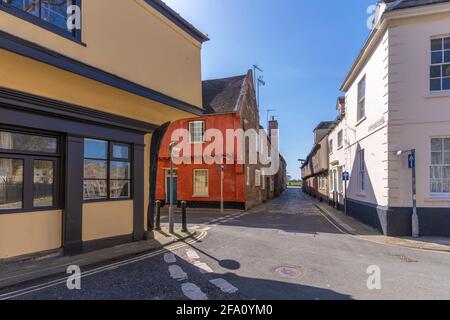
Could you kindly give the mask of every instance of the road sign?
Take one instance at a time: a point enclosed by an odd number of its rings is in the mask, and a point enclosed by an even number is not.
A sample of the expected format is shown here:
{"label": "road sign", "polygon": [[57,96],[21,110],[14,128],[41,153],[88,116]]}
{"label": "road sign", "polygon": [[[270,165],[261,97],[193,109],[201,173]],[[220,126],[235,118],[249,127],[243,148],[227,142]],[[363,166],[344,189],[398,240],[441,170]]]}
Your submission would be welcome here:
{"label": "road sign", "polygon": [[408,157],[408,165],[409,169],[412,169],[416,167],[416,158],[414,153],[411,153]]}
{"label": "road sign", "polygon": [[345,181],[349,181],[350,179],[350,173],[348,172],[343,172],[342,175],[342,180]]}

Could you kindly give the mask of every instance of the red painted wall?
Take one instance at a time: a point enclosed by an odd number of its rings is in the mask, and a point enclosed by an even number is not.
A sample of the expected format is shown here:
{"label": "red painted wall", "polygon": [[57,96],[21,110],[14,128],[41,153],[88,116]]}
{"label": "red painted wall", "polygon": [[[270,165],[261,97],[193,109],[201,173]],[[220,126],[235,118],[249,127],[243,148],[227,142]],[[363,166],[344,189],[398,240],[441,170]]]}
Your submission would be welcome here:
{"label": "red painted wall", "polygon": [[[216,165],[211,165],[203,164],[199,165],[195,164],[184,164],[173,167],[178,171],[178,188],[177,199],[180,200],[199,202],[197,201],[220,202],[220,170],[218,170]],[[214,115],[176,121],[170,125],[162,142],[159,156],[158,167],[156,196],[157,200],[165,200],[166,196],[166,170],[170,168],[170,164],[169,147],[173,131],[179,128],[183,128],[188,130],[190,121],[197,121],[201,120],[205,121],[206,130],[212,128],[220,130],[225,138],[227,129],[239,129],[241,126],[241,120],[239,114],[225,114],[221,115]],[[227,165],[227,169],[224,176],[224,202],[245,203],[246,200],[244,187],[245,183],[244,166],[235,164],[233,165]],[[201,198],[193,196],[193,175],[195,169],[208,169],[209,185],[209,197],[203,197]],[[202,145],[203,151],[210,143],[206,142]],[[235,147],[235,154],[236,156],[237,147]],[[223,149],[226,150],[226,144]],[[235,140],[235,146],[237,145]]]}

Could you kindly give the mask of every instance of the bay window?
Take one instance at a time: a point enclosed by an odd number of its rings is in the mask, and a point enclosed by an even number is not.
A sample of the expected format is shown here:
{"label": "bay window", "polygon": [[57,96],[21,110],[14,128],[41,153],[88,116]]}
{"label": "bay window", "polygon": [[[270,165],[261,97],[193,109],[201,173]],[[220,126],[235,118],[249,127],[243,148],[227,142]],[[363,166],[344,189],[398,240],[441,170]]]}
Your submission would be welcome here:
{"label": "bay window", "polygon": [[92,139],[84,139],[84,200],[128,199],[131,199],[131,169],[130,146],[125,144]]}

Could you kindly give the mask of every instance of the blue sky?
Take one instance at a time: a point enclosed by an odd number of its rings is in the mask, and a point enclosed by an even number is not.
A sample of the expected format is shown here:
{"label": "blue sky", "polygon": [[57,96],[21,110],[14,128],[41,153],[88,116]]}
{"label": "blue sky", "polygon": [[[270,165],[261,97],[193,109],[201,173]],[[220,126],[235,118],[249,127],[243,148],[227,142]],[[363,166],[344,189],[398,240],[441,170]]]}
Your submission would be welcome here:
{"label": "blue sky", "polygon": [[256,62],[264,71],[264,78],[267,84],[261,91],[261,122],[266,127],[266,109],[274,109],[280,124],[281,152],[288,162],[288,172],[294,177],[300,177],[299,165],[297,159],[306,157],[312,147],[313,130],[320,121],[333,119],[337,116],[335,108],[337,98],[341,93],[339,89],[341,83],[357,55],[369,33],[366,22],[371,15],[366,12],[369,6],[375,4],[376,0],[315,1],[295,0],[166,0],[164,1],[200,30],[212,39],[204,45],[202,53],[202,65],[203,79],[219,78],[243,74]]}

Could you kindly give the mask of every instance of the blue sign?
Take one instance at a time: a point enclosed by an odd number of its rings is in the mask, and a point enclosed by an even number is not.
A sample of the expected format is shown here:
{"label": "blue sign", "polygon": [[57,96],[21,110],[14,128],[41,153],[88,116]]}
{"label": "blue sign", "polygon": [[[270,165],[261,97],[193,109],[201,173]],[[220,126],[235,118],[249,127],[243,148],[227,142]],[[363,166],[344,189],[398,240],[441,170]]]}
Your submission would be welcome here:
{"label": "blue sign", "polygon": [[345,181],[349,181],[350,179],[350,173],[348,172],[343,172],[342,176],[342,180]]}
{"label": "blue sign", "polygon": [[415,154],[410,154],[408,157],[408,165],[409,169],[412,169],[416,167],[416,161]]}

